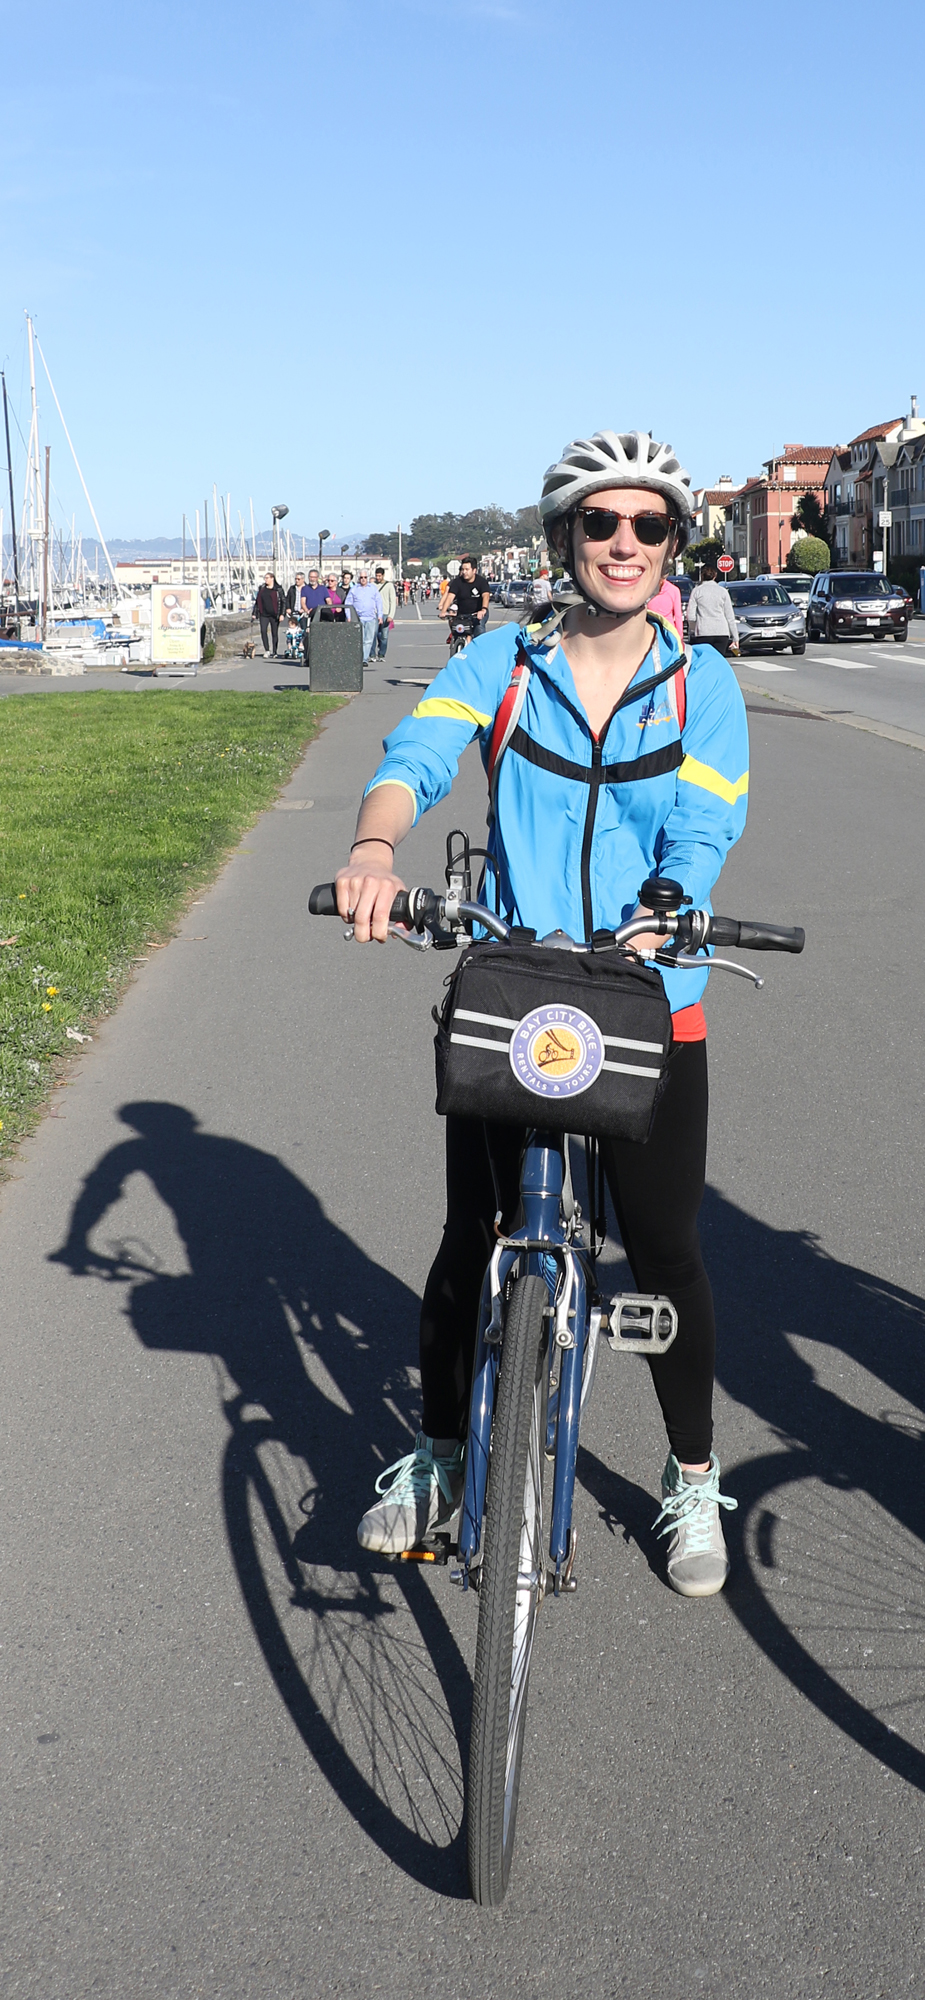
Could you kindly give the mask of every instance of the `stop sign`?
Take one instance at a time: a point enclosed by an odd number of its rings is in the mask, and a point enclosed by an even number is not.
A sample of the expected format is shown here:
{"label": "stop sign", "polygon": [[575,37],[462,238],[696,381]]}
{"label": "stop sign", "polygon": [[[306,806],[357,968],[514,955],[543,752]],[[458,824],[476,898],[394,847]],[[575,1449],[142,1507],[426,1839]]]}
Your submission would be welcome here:
{"label": "stop sign", "polygon": [[718,558],[717,564],[717,568],[720,574],[725,575],[729,574],[735,569],[735,562],[733,557],[727,554],[725,554]]}

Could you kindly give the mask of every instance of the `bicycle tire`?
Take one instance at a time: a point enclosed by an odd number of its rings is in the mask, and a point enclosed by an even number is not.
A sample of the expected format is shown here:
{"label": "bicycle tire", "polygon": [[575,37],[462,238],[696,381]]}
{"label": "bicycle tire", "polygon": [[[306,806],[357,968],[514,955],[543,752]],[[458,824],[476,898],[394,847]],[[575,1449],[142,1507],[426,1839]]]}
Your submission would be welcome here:
{"label": "bicycle tire", "polygon": [[541,1278],[532,1275],[516,1282],[505,1320],[483,1537],[467,1809],[467,1841],[470,1890],[477,1905],[496,1908],[506,1893],[512,1861],[521,1775],[529,1675],[537,1617],[544,1592],[546,1555],[543,1492],[548,1374],[547,1289]]}

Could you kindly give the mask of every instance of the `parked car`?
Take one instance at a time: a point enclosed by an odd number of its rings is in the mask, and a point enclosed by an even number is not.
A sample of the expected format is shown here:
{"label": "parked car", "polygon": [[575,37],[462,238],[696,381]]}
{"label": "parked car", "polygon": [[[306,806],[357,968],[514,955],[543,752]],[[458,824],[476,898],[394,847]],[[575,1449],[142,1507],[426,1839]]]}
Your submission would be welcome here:
{"label": "parked car", "polygon": [[500,603],[504,586],[502,580],[494,580],[489,582],[489,597],[490,603]]}
{"label": "parked car", "polygon": [[811,575],[800,572],[782,572],[777,575],[766,574],[754,580],[762,582],[776,582],[785,590],[793,602],[798,603],[805,608],[813,580]]}
{"label": "parked car", "polygon": [[757,580],[734,582],[728,586],[738,629],[738,641],[741,654],[767,650],[783,651],[788,645],[794,654],[804,654],[806,646],[806,629],[803,611],[793,602],[778,580]]}
{"label": "parked car", "polygon": [[525,602],[529,589],[528,579],[514,577],[507,579],[500,594],[499,602],[507,608],[513,609],[521,608]]}
{"label": "parked car", "polygon": [[683,573],[679,575],[673,575],[666,579],[677,587],[681,596],[683,609],[685,613],[694,587],[694,581],[689,575]]}
{"label": "parked car", "polygon": [[904,643],[907,637],[911,603],[906,593],[879,572],[830,571],[821,572],[814,577],[806,611],[807,635],[833,642],[849,636],[879,637],[892,636],[896,643]]}

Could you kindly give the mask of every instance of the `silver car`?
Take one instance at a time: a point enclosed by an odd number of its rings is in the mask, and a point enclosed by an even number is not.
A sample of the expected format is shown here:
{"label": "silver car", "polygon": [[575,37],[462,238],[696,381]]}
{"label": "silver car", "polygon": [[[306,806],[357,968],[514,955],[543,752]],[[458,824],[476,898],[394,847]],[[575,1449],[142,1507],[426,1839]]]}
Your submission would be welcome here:
{"label": "silver car", "polygon": [[794,654],[803,654],[806,649],[806,629],[804,612],[791,598],[778,581],[755,580],[730,583],[729,590],[738,629],[738,641],[741,654],[770,650],[777,652],[789,647]]}

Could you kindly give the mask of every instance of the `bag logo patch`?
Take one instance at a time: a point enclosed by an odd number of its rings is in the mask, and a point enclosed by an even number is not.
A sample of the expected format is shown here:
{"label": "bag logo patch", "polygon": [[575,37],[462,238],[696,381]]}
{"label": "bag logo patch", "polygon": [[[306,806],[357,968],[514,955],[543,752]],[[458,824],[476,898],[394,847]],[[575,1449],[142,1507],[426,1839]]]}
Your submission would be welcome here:
{"label": "bag logo patch", "polygon": [[520,1021],[511,1038],[509,1058],[514,1077],[531,1093],[546,1098],[575,1096],[585,1091],[596,1081],[604,1062],[603,1038],[595,1022],[582,1010],[565,1005],[545,1005],[533,1010]]}

